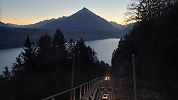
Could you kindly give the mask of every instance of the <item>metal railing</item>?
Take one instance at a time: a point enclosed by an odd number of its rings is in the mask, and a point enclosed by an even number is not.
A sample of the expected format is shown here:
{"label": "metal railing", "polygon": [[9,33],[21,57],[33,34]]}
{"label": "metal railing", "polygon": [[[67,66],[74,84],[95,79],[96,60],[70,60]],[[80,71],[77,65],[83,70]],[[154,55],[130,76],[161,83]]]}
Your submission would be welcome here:
{"label": "metal railing", "polygon": [[[53,95],[45,98],[40,100],[57,100],[57,96],[58,97],[62,95],[64,95],[68,93],[72,93],[72,95],[70,95],[70,100],[77,100],[82,98],[82,96],[86,95],[87,92],[90,92],[88,96],[90,96],[87,98],[91,98],[93,100],[92,98],[94,97],[96,93],[97,87],[96,87],[98,83],[99,83],[105,78],[101,77],[99,78],[97,78],[89,81],[73,88],[69,89],[59,93]],[[79,91],[76,91],[77,90]]]}

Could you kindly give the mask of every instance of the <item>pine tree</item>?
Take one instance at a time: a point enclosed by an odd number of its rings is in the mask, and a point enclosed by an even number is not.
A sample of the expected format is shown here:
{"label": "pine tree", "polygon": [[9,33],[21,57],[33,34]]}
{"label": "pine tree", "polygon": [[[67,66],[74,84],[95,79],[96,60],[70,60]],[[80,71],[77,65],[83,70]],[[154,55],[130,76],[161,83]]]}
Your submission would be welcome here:
{"label": "pine tree", "polygon": [[37,48],[34,44],[34,43],[31,42],[29,38],[29,36],[27,36],[26,40],[24,42],[24,48],[22,53],[21,53],[23,61],[24,61],[24,68],[25,74],[33,74],[33,72],[34,72],[37,65],[37,58],[36,60],[37,52]]}
{"label": "pine tree", "polygon": [[[77,41],[75,48],[75,52],[76,54],[81,53],[85,52],[86,50],[85,42],[84,41],[82,37],[79,41]],[[80,54],[80,55],[81,55],[82,54]],[[84,55],[83,54],[83,56],[84,56]]]}
{"label": "pine tree", "polygon": [[52,40],[50,36],[48,34],[47,36],[47,32],[46,34],[41,36],[38,42],[38,45],[40,49],[45,49],[53,47],[52,46]]}
{"label": "pine tree", "polygon": [[52,46],[52,40],[50,36],[46,34],[44,35],[42,35],[39,40],[38,43],[39,48],[38,51],[38,58],[40,65],[39,71],[40,70],[46,71],[50,69],[50,66],[52,66],[52,62],[54,58],[53,59],[52,51],[53,53]]}
{"label": "pine tree", "polygon": [[67,48],[67,53],[68,57],[72,57],[72,56],[74,52],[74,50],[76,43],[73,39],[70,39],[67,43],[66,50]]}
{"label": "pine tree", "polygon": [[28,35],[26,39],[24,42],[24,46],[23,50],[16,59],[16,61],[17,62],[13,63],[12,72],[13,77],[16,78],[21,79],[19,78],[24,78],[27,76],[25,75],[30,75],[34,73],[36,71],[37,63],[37,48],[30,40]]}
{"label": "pine tree", "polygon": [[63,66],[65,62],[65,60],[67,57],[67,53],[66,49],[64,36],[60,29],[57,29],[53,40],[53,53],[55,54],[53,54],[56,66]]}
{"label": "pine tree", "polygon": [[61,30],[59,29],[57,29],[53,40],[53,46],[56,47],[64,47],[65,45],[65,41],[64,36]]}
{"label": "pine tree", "polygon": [[[97,66],[98,68],[97,64],[98,60],[96,57],[96,52],[93,50],[88,46],[86,46],[84,41],[82,38],[78,41],[77,42],[75,48],[75,56],[76,60],[75,58],[76,64],[76,72],[79,73],[83,74],[86,79],[90,79],[95,77],[97,72]],[[82,77],[80,76],[77,77],[81,77],[81,81],[82,79]],[[84,78],[83,80],[85,80]]]}
{"label": "pine tree", "polygon": [[4,69],[3,74],[4,79],[9,80],[11,77],[11,73],[8,68],[7,65]]}
{"label": "pine tree", "polygon": [[19,77],[18,78],[24,75],[21,74],[23,74],[24,68],[22,60],[20,53],[19,55],[16,59],[17,60],[13,63],[12,72],[12,76],[15,78]]}

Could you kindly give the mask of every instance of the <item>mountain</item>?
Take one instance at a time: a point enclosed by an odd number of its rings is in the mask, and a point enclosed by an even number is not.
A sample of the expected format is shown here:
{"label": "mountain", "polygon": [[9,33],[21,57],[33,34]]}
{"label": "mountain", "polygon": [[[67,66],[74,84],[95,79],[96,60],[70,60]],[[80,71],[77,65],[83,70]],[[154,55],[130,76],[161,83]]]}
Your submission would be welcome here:
{"label": "mountain", "polygon": [[9,25],[4,23],[0,21],[0,27],[12,27],[10,26]]}
{"label": "mountain", "polygon": [[124,25],[123,28],[124,28],[123,31],[125,34],[129,34],[130,32],[133,28],[136,23],[129,23],[131,24]]}
{"label": "mountain", "polygon": [[70,38],[78,39],[82,37],[86,40],[92,40],[108,38],[118,38],[122,36],[124,36],[123,35],[122,31],[111,25],[108,21],[101,17],[97,15],[91,11],[84,7],[84,8],[80,10],[72,15],[68,17],[66,17],[60,20],[56,20],[48,23],[42,26],[41,29],[46,29],[54,31],[55,30],[58,28],[59,28],[63,31],[65,36],[67,39]]}
{"label": "mountain", "polygon": [[67,31],[118,31],[118,29],[114,27],[106,20],[95,14],[91,11],[86,8],[84,8],[74,14],[64,19],[59,21],[57,20],[49,23],[43,26],[42,28],[55,29],[59,28],[59,26],[62,30]]}
{"label": "mountain", "polygon": [[22,26],[18,25],[9,23],[4,23],[0,21],[0,27],[9,27],[13,28],[11,27],[18,28]]}
{"label": "mountain", "polygon": [[122,25],[112,21],[110,23],[115,27],[120,30],[123,32],[121,33],[125,33],[122,35],[126,34],[130,34],[128,33],[134,28],[132,27],[136,24],[135,23],[131,23],[126,25]]}
{"label": "mountain", "polygon": [[[120,27],[120,29],[109,22],[103,18],[97,15],[88,9],[84,7],[84,8],[75,13],[70,16],[66,17],[67,16],[56,18],[58,19],[52,18],[54,19],[44,20],[34,24],[26,25],[20,25],[0,23],[0,35],[2,39],[4,39],[11,40],[12,36],[14,38],[12,41],[8,42],[4,42],[0,40],[0,47],[2,47],[6,45],[11,45],[7,48],[9,48],[13,43],[13,46],[19,45],[18,43],[22,42],[22,44],[24,39],[24,34],[28,34],[31,37],[36,39],[33,40],[37,40],[36,37],[40,38],[38,36],[47,32],[49,35],[53,36],[57,28],[60,28],[64,34],[65,38],[68,39],[72,38],[75,39],[80,39],[81,37],[85,39],[83,40],[94,40],[110,38],[119,38],[125,34],[125,30],[124,32]],[[13,41],[18,40],[20,41],[16,44],[14,44],[15,42]],[[22,35],[23,33],[23,36],[19,36]],[[11,44],[8,43],[12,42]],[[4,28],[7,27],[9,28]]]}
{"label": "mountain", "polygon": [[11,48],[22,47],[25,39],[26,39],[26,36],[29,35],[32,41],[36,42],[40,37],[42,34],[46,34],[44,33],[48,31],[46,31],[38,29],[23,28],[11,27],[0,27],[0,49],[6,49]]}
{"label": "mountain", "polygon": [[82,32],[91,33],[95,32],[93,33],[99,34],[96,32],[107,32],[107,34],[110,33],[119,33],[121,29],[122,28],[115,27],[113,24],[114,22],[111,23],[106,20],[103,18],[97,15],[88,9],[84,7],[84,8],[80,10],[72,15],[68,17],[64,17],[56,19],[55,18],[48,20],[41,21],[34,24],[27,25],[23,25],[7,24],[7,25],[11,27],[26,28],[32,28],[48,30],[53,30],[53,31],[59,28],[66,33],[71,32],[75,32],[84,33]]}
{"label": "mountain", "polygon": [[110,21],[110,24],[120,30],[123,30],[124,28],[124,26],[113,21]]}
{"label": "mountain", "polygon": [[39,29],[44,25],[51,22],[58,20],[60,20],[60,18],[57,19],[53,18],[52,19],[46,20],[41,21],[34,24],[26,25],[22,25],[19,27],[26,28],[32,28]]}

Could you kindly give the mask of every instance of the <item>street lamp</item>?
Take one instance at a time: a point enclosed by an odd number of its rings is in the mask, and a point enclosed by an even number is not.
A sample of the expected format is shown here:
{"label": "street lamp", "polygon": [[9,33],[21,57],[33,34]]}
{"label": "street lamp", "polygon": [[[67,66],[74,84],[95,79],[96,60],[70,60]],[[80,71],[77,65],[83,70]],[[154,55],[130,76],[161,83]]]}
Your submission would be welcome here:
{"label": "street lamp", "polygon": [[136,76],[135,63],[135,54],[132,54],[132,58],[133,70],[133,76],[134,90],[134,100],[137,100],[137,93],[136,80]]}
{"label": "street lamp", "polygon": [[[72,67],[72,74],[71,78],[72,76],[71,81],[71,89],[73,89],[74,79],[74,73],[75,61],[75,54],[73,54],[73,58]],[[71,90],[70,96],[70,100],[73,100],[73,96],[76,94],[73,94],[73,90]],[[74,96],[74,98],[75,98],[75,97]]]}
{"label": "street lamp", "polygon": [[75,92],[73,90],[74,82],[74,78],[75,64],[75,56],[79,54],[80,52],[80,51],[76,54],[74,53],[72,58],[73,58],[72,66],[72,70],[71,81],[71,90],[72,88],[70,95],[70,100],[75,100]]}

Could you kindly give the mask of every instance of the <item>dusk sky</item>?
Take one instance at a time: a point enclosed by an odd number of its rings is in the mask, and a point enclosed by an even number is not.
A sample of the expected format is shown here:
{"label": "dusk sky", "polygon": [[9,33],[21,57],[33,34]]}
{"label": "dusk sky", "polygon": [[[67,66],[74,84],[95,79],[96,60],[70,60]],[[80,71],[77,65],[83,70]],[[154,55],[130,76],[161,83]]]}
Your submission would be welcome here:
{"label": "dusk sky", "polygon": [[128,4],[130,4],[132,0],[0,0],[0,21],[7,23],[21,24],[32,24],[43,20],[65,16],[69,16],[76,12],[84,7],[88,8],[90,10],[96,14],[104,18],[109,21],[114,21],[118,23],[123,24],[124,18],[124,13],[127,12],[127,8]]}

